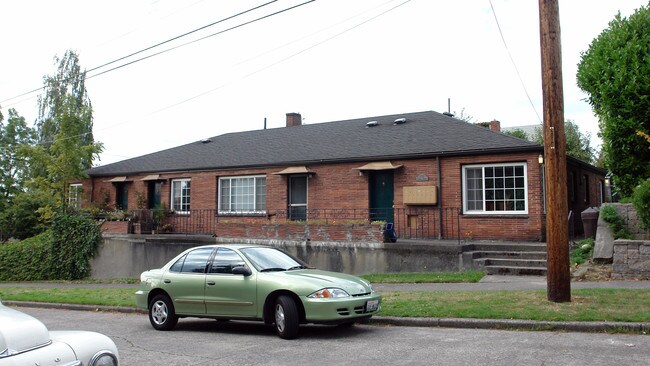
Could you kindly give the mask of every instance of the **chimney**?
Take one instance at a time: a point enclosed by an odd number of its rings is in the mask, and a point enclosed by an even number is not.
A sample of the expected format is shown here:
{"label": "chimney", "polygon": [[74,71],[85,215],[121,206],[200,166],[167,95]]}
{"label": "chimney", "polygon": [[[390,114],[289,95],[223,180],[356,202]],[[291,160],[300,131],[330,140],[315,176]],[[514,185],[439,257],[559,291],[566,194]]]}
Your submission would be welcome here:
{"label": "chimney", "polygon": [[492,131],[497,132],[501,132],[500,123],[498,120],[492,120],[489,124],[489,129]]}
{"label": "chimney", "polygon": [[286,127],[299,126],[302,124],[302,118],[300,113],[286,113]]}

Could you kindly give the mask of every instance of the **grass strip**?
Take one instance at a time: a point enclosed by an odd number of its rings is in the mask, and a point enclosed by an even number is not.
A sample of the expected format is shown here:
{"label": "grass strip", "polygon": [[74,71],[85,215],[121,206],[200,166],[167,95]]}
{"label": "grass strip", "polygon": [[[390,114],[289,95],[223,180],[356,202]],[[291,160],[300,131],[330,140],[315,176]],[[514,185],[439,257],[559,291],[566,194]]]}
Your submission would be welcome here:
{"label": "grass strip", "polygon": [[363,278],[373,283],[475,283],[479,281],[485,276],[485,272],[475,271],[463,271],[465,272],[433,273],[389,273],[369,274],[361,276]]}
{"label": "grass strip", "polygon": [[[650,289],[577,289],[572,291],[572,303],[554,303],[547,300],[546,290],[514,291],[440,291],[418,292],[383,292],[382,316],[409,317],[500,319],[518,319],[548,321],[605,321],[628,322],[650,322]],[[134,307],[134,288],[24,287],[2,286],[0,290],[0,300],[26,301]]]}

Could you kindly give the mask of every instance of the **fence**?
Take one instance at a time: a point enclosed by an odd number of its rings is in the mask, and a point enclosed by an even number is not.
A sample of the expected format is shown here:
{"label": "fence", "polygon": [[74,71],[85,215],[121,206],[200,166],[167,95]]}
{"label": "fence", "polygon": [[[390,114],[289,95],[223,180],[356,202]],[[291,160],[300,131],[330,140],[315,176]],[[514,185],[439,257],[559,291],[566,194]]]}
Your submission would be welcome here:
{"label": "fence", "polygon": [[294,210],[278,210],[270,212],[263,216],[252,217],[247,213],[233,213],[226,215],[219,215],[216,209],[202,209],[179,212],[156,210],[134,210],[132,214],[135,230],[143,234],[155,232],[160,233],[170,232],[188,234],[213,234],[218,233],[220,221],[251,220],[250,224],[254,225],[260,222],[272,222],[277,224],[289,221],[304,221],[311,223],[324,225],[333,224],[340,224],[369,223],[377,221],[393,222],[395,231],[398,237],[404,239],[443,239],[458,240],[460,236],[460,208],[407,208],[385,209],[303,209],[298,213]]}

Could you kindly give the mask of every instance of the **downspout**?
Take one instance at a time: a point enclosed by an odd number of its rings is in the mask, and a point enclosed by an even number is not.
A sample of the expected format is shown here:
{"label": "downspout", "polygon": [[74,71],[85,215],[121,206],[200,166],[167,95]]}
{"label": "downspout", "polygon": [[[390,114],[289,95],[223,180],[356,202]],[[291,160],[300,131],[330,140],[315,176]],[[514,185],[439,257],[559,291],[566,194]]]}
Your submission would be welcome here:
{"label": "downspout", "polygon": [[442,240],[442,231],[443,227],[442,212],[442,195],[441,174],[440,157],[438,156],[436,158],[437,168],[437,172],[438,194],[438,210],[439,216],[438,214],[439,224],[439,231],[438,240]]}

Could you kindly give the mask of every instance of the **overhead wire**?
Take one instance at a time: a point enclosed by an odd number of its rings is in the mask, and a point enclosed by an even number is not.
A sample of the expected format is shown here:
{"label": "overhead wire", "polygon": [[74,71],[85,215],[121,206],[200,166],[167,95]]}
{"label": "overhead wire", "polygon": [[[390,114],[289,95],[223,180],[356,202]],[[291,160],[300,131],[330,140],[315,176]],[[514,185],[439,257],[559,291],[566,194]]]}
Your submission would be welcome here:
{"label": "overhead wire", "polygon": [[534,112],[537,117],[539,122],[542,123],[542,120],[528,92],[522,77],[511,53],[504,36],[493,5],[492,0],[488,0],[496,23],[500,36],[508,55],[523,89]]}
{"label": "overhead wire", "polygon": [[[84,72],[88,73],[118,62],[171,42],[205,29],[254,11],[278,1],[279,0],[272,0],[267,2],[230,16],[221,19],[171,38],[157,43],[153,45],[131,53],[87,70]],[[43,89],[45,87],[40,87],[4,100],[0,101],[2,103],[27,95],[37,92]],[[152,55],[123,65],[122,67],[148,58],[153,57]],[[102,74],[120,68],[118,67],[92,76],[97,76]],[[183,46],[181,45],[171,49],[174,49]],[[156,55],[165,52],[161,52],[153,55]],[[86,77],[87,79],[91,77]]]}

